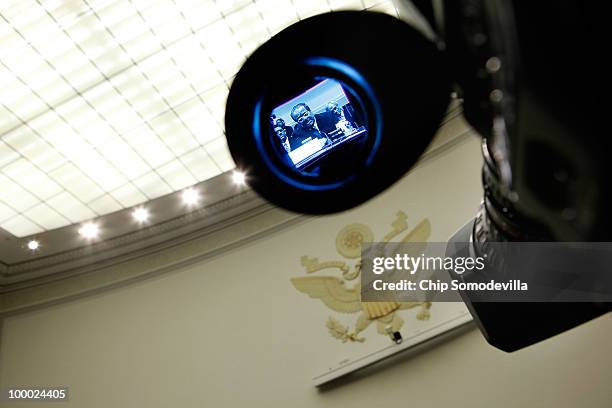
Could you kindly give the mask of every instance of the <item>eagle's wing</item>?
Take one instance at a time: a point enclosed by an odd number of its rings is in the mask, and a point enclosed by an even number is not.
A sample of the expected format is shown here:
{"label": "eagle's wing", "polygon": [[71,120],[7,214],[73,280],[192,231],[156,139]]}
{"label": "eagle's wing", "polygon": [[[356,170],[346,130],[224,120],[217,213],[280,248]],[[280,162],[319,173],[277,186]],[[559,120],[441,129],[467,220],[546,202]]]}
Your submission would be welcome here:
{"label": "eagle's wing", "polygon": [[400,242],[412,242],[423,243],[427,241],[431,233],[431,224],[427,218],[422,221],[403,238]]}
{"label": "eagle's wing", "polygon": [[[392,245],[389,249],[392,251],[398,251],[397,247],[402,249],[400,250],[413,257],[419,257],[424,252],[427,247],[427,241],[431,233],[431,225],[428,219],[426,218],[418,224],[408,233],[403,237],[399,243]],[[410,247],[402,247],[401,243],[409,243]]]}
{"label": "eagle's wing", "polygon": [[335,277],[299,277],[290,279],[297,290],[308,295],[313,298],[319,299],[323,302],[330,308],[335,311],[345,313],[354,313],[362,310],[360,300],[360,292],[358,286],[348,289],[344,286],[343,281]]}

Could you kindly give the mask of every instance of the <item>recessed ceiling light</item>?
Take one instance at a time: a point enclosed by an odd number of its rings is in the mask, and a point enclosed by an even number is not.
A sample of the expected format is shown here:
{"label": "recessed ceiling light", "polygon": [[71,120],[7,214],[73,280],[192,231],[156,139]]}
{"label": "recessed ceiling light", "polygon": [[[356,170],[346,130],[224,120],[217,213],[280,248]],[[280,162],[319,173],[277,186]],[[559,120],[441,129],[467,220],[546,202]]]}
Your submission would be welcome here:
{"label": "recessed ceiling light", "polygon": [[235,184],[239,186],[241,186],[246,184],[246,174],[242,172],[237,170],[232,172],[232,179]]}
{"label": "recessed ceiling light", "polygon": [[88,223],[83,224],[81,228],[79,230],[79,234],[83,237],[88,239],[92,239],[97,237],[99,233],[99,229],[97,225],[96,224],[92,222],[88,222]]}
{"label": "recessed ceiling light", "polygon": [[38,249],[40,245],[38,241],[36,240],[30,240],[27,245],[28,249],[34,251]]}
{"label": "recessed ceiling light", "polygon": [[191,206],[197,204],[200,198],[199,192],[196,190],[192,188],[187,188],[189,189],[184,190],[182,194],[182,198],[184,203],[187,205]]}
{"label": "recessed ceiling light", "polygon": [[134,210],[132,214],[135,220],[139,222],[140,223],[146,223],[149,217],[149,212],[146,208],[140,207]]}

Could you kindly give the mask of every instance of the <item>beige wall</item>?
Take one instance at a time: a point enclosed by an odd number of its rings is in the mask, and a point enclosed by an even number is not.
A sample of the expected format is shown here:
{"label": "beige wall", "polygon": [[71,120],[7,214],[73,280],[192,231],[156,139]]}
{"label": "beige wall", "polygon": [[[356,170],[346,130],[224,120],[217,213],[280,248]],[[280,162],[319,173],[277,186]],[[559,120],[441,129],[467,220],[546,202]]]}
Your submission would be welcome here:
{"label": "beige wall", "polygon": [[610,314],[548,341],[510,355],[491,348],[475,330],[414,355],[405,354],[386,362],[380,369],[370,370],[322,391],[313,388],[311,380],[325,365],[331,354],[359,344],[341,344],[326,333],[318,316],[324,312],[321,305],[292,289],[288,278],[304,274],[298,259],[303,254],[329,259],[335,254],[334,243],[335,233],[347,223],[364,222],[382,234],[398,210],[407,212],[411,225],[427,216],[431,220],[433,240],[443,240],[464,223],[480,202],[478,140],[469,139],[425,162],[390,190],[363,206],[340,215],[308,219],[223,254],[156,277],[69,302],[4,319],[0,355],[0,387],[32,385],[69,385],[72,400],[56,406],[83,407],[314,407],[318,406],[343,407],[397,406],[416,407],[612,407],[612,356],[610,352],[612,325]]}

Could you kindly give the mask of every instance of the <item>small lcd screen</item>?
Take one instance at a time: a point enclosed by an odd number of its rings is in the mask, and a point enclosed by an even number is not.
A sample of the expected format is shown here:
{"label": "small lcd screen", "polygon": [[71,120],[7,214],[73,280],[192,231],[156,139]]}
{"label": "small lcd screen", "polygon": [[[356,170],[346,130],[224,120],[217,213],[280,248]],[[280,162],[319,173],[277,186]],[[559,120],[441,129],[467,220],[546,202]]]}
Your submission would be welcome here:
{"label": "small lcd screen", "polygon": [[279,154],[287,155],[291,164],[298,170],[310,171],[316,169],[318,165],[328,157],[333,157],[332,153],[337,151],[351,149],[351,145],[359,143],[367,137],[368,130],[365,121],[366,117],[359,102],[341,82],[333,79],[324,79],[302,93],[276,107],[272,110],[270,118],[271,136],[278,149]]}

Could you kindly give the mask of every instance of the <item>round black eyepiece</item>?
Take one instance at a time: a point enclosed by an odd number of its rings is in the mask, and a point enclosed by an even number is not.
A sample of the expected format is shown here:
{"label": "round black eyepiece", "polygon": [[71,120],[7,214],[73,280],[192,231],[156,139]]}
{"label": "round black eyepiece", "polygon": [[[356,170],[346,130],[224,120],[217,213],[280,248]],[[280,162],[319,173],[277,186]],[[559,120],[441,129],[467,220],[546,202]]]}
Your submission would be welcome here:
{"label": "round black eyepiece", "polygon": [[404,22],[390,16],[371,12],[339,12],[312,17],[287,28],[259,48],[246,62],[236,77],[230,91],[226,112],[226,131],[229,149],[238,167],[249,172],[249,184],[265,198],[277,205],[298,212],[318,214],[344,210],[364,202],[392,184],[410,168],[422,153],[436,131],[449,101],[450,82],[445,72],[441,54],[432,43]]}

